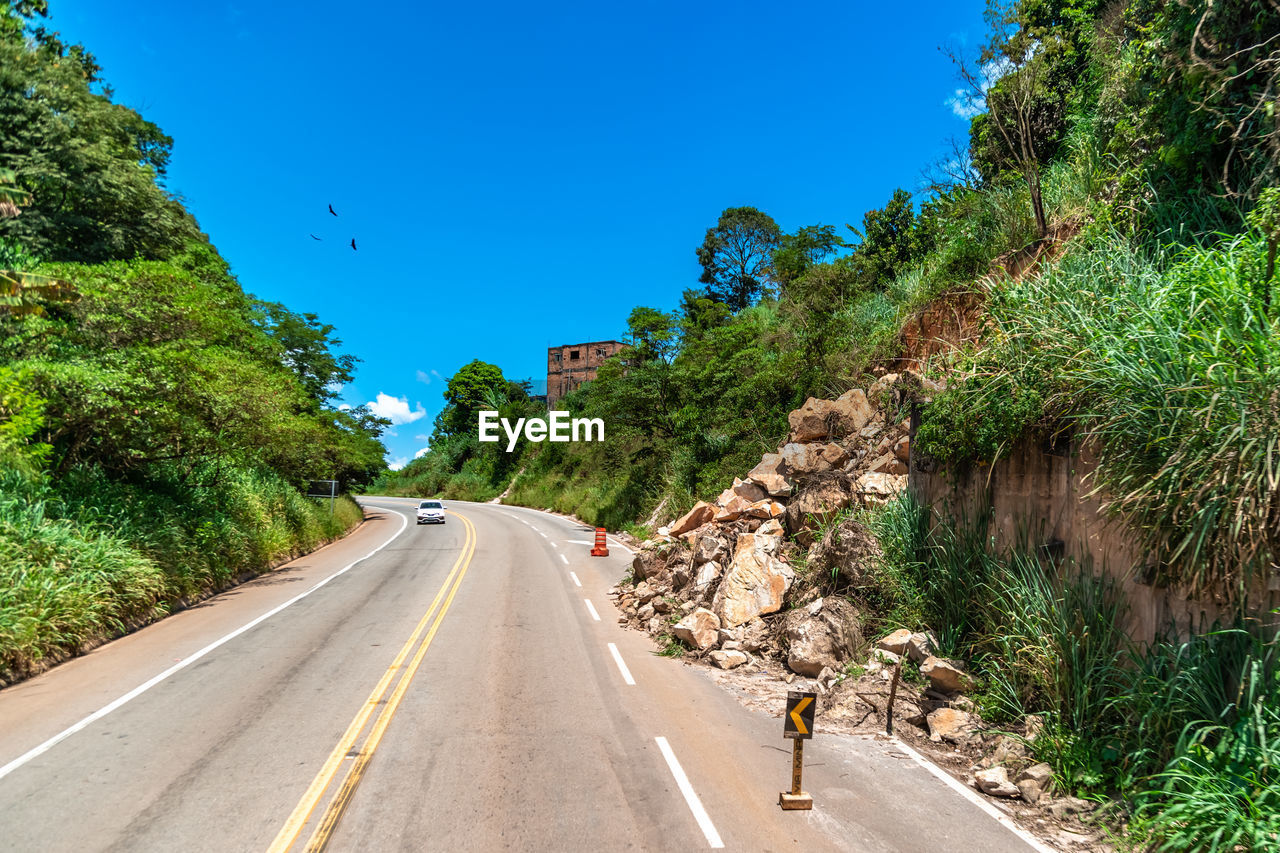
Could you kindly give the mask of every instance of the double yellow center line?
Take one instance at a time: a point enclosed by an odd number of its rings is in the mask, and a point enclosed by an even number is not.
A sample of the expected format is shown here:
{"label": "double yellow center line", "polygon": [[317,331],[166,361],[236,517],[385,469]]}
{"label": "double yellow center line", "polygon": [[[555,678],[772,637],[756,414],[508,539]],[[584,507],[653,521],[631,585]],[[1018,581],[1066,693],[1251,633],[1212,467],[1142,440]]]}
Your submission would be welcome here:
{"label": "double yellow center line", "polygon": [[[461,521],[466,531],[465,544],[444,583],[415,629],[335,747],[269,848],[268,853],[284,853],[293,846],[346,758],[354,757],[340,786],[328,804],[305,850],[311,853],[325,849],[368,765],[442,622],[469,567],[476,545],[475,527],[468,518],[449,511],[450,515]],[[398,673],[400,678],[357,752],[351,752]],[[421,643],[406,667],[405,662],[421,637]]]}

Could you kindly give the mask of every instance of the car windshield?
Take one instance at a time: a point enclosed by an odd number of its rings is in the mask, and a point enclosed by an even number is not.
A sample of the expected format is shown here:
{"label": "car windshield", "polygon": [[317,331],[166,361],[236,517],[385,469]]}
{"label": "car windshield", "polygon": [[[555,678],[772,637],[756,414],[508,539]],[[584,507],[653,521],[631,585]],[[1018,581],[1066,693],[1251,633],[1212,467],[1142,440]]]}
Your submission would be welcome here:
{"label": "car windshield", "polygon": [[437,501],[422,501],[419,508],[438,509],[442,508],[441,502]]}

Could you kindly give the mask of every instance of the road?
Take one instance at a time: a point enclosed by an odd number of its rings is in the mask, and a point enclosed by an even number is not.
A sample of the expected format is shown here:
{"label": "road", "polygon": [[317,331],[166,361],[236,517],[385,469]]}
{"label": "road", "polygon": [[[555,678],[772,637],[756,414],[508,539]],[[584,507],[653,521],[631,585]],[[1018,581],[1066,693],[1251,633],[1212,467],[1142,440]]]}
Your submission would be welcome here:
{"label": "road", "polygon": [[608,558],[589,557],[590,531],[568,520],[526,509],[450,502],[447,524],[417,527],[410,500],[366,498],[367,522],[347,539],[0,693],[0,838],[6,851],[153,851],[682,850],[1027,851],[1028,843],[889,743],[819,735],[806,746],[805,787],[816,799],[812,812],[781,812],[777,793],[789,787],[790,753],[779,719],[747,710],[697,668],[655,655],[648,637],[619,627],[606,590],[627,572],[630,556],[615,543]]}

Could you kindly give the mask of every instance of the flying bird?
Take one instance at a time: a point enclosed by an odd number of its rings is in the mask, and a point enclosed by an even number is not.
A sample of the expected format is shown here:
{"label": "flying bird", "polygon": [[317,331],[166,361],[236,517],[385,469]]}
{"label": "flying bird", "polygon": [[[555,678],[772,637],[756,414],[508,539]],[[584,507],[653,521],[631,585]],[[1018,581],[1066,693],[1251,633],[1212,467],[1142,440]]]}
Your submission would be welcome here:
{"label": "flying bird", "polygon": [[331,214],[336,217],[338,214],[334,210],[331,204],[328,204],[328,209]]}
{"label": "flying bird", "polygon": [[356,242],[354,238],[353,237],[350,244],[353,251],[357,250]]}
{"label": "flying bird", "polygon": [[308,235],[314,240],[321,241],[322,241],[322,238],[320,238],[313,234]]}

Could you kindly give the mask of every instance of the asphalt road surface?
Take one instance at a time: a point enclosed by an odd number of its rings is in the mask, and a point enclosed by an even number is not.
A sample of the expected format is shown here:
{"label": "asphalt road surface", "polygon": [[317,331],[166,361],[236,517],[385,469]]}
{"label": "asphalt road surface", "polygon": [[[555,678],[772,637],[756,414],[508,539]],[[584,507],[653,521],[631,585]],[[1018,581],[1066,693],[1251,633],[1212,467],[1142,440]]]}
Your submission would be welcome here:
{"label": "asphalt road surface", "polygon": [[345,540],[0,693],[0,847],[8,851],[167,851],[670,850],[1027,851],[1030,844],[890,742],[819,735],[806,744],[805,788],[816,801],[810,812],[781,812],[776,799],[790,784],[791,755],[779,718],[749,711],[697,669],[656,655],[647,636],[620,628],[606,591],[626,573],[631,556],[614,542],[609,557],[589,557],[591,531],[567,520],[520,508],[452,502],[446,525],[416,526],[412,500],[370,498],[366,523]]}

